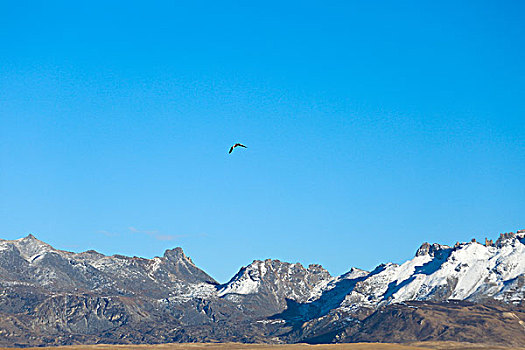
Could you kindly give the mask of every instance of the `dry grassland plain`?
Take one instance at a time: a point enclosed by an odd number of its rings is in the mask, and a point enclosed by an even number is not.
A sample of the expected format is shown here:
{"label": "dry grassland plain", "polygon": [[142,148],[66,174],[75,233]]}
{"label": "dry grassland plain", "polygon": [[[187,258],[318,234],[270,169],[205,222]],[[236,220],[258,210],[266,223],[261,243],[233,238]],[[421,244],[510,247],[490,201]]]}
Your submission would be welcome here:
{"label": "dry grassland plain", "polygon": [[[525,350],[525,347],[508,347],[495,345],[449,342],[419,342],[415,343],[400,344],[378,343],[327,344],[317,345],[300,344],[282,345],[256,344],[222,343],[179,343],[148,345],[81,345],[49,347],[45,348],[39,347],[23,348],[26,350],[39,350],[43,349],[64,350],[147,350],[251,350],[427,350],[431,349],[440,350]],[[6,350],[14,348],[0,348],[0,350]]]}

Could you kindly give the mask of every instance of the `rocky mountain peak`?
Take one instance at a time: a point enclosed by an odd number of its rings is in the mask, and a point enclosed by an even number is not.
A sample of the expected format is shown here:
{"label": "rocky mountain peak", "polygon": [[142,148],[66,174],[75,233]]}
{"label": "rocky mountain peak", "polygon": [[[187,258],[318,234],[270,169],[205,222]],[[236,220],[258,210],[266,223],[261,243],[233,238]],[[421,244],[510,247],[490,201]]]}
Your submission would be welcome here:
{"label": "rocky mountain peak", "polygon": [[429,254],[430,249],[431,245],[427,242],[424,242],[418,249],[416,252],[415,257],[422,256]]}
{"label": "rocky mountain peak", "polygon": [[[163,258],[156,258],[148,261],[152,263],[152,266],[157,266],[157,268],[163,266],[173,275],[178,276],[178,279],[191,283],[209,283],[214,285],[218,284],[213,278],[195,265],[190,257],[186,256],[181,247],[178,247],[166,250]],[[157,271],[162,271],[162,268]]]}
{"label": "rocky mountain peak", "polygon": [[193,262],[190,257],[186,256],[182,248],[181,247],[177,247],[172,249],[167,249],[164,253],[164,257],[169,260],[174,262],[183,260],[184,261],[188,261],[193,264]]}
{"label": "rocky mountain peak", "polygon": [[435,243],[431,245],[427,242],[424,242],[417,251],[415,255],[416,257],[428,255],[432,257],[434,257],[438,252],[451,248],[448,246]]}
{"label": "rocky mountain peak", "polygon": [[350,270],[341,276],[341,279],[352,279],[365,276],[369,274],[370,272],[358,268],[352,267]]}
{"label": "rocky mountain peak", "polygon": [[318,264],[310,264],[307,269],[310,272],[315,273],[328,274],[329,276],[329,273],[322,265]]}
{"label": "rocky mountain peak", "polygon": [[271,308],[277,309],[285,304],[285,299],[301,301],[306,301],[311,297],[312,291],[318,289],[329,281],[333,279],[329,272],[320,265],[316,264],[312,264],[305,268],[301,263],[291,263],[285,262],[275,259],[267,259],[263,261],[259,260],[255,260],[249,265],[240,269],[238,273],[227,283],[219,287],[219,296],[236,295],[256,295],[261,298],[273,300]]}
{"label": "rocky mountain peak", "polygon": [[96,250],[91,249],[80,253],[78,254],[81,256],[88,256],[96,258],[100,258],[105,257],[105,255],[101,253],[96,251]]}
{"label": "rocky mountain peak", "polygon": [[326,277],[331,277],[328,271],[318,264],[310,264],[307,269],[300,263],[290,263],[281,261],[277,259],[265,259],[264,261],[260,260],[255,260],[249,265],[239,271],[238,275],[240,274],[248,277],[254,280],[265,279],[269,280],[274,279],[286,279],[298,275],[302,276],[305,275],[322,275]]}
{"label": "rocky mountain peak", "polygon": [[39,240],[32,234],[28,234],[27,236],[13,241],[5,241],[8,242],[12,242],[16,248],[20,251],[20,253],[24,258],[29,259],[36,255],[44,253],[50,251],[57,251],[52,246],[44,242]]}
{"label": "rocky mountain peak", "polygon": [[51,247],[51,246],[44,242],[38,239],[32,234],[31,233],[26,236],[22,238],[15,240],[17,242],[25,244],[34,244],[45,245]]}
{"label": "rocky mountain peak", "polygon": [[516,234],[518,239],[522,242],[521,243],[525,244],[525,229],[521,229],[523,230],[518,230]]}
{"label": "rocky mountain peak", "polygon": [[499,237],[494,244],[498,247],[502,247],[508,244],[513,244],[515,240],[517,240],[524,244],[525,244],[525,230],[518,230],[516,233],[512,232],[505,233],[501,233]]}

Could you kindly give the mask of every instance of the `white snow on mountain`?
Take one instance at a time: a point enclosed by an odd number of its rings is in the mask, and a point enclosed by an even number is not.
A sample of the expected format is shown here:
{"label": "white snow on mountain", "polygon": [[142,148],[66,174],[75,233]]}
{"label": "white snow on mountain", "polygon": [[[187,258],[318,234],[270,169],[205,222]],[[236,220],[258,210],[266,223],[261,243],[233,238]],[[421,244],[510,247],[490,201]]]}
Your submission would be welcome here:
{"label": "white snow on mountain", "polygon": [[242,269],[229,282],[218,290],[218,295],[223,296],[227,294],[254,294],[258,292],[261,281],[261,278],[263,278],[267,270],[264,261],[254,261],[253,263]]}
{"label": "white snow on mountain", "polygon": [[[440,256],[436,256],[431,260],[425,261],[423,260],[410,265],[403,264],[392,279],[396,284],[395,292],[391,294],[394,301],[435,299],[453,299],[476,300],[488,297],[492,297],[501,292],[507,283],[521,275],[525,275],[525,246],[520,240],[520,235],[500,241],[499,246],[486,246],[476,242],[472,242],[453,248],[445,249]],[[411,261],[416,262],[417,257]],[[523,300],[523,290],[521,296]]]}
{"label": "white snow on mountain", "polygon": [[[475,301],[487,298],[493,298],[513,302],[525,300],[525,230],[517,233],[502,234],[495,244],[488,242],[484,245],[473,241],[452,247],[436,244],[423,244],[414,258],[400,265],[391,263],[380,265],[371,272],[355,269],[339,277],[328,277],[317,280],[311,285],[305,301],[312,302],[322,299],[326,294],[332,300],[341,300],[339,306],[344,308],[375,307],[388,303],[396,303],[411,300],[446,300],[459,299]],[[257,294],[265,282],[268,264],[261,261],[256,261],[250,265],[240,270],[236,276],[219,290],[219,296],[225,296],[229,294]],[[287,298],[298,300],[294,290],[290,290]],[[294,265],[289,264],[286,268]]]}
{"label": "white snow on mountain", "polygon": [[26,261],[30,262],[34,260],[39,256],[47,252],[58,251],[48,244],[36,239],[33,235],[29,234],[28,236],[16,240],[10,241],[4,240],[0,242],[0,247],[4,247],[2,248],[7,250],[9,245],[15,246],[18,250],[20,254]]}
{"label": "white snow on mountain", "polygon": [[412,300],[447,300],[458,299],[475,301],[487,298],[492,298],[515,302],[524,300],[525,256],[524,231],[519,231],[517,235],[509,234],[500,238],[495,245],[483,245],[474,241],[453,247],[434,245],[434,249],[429,252],[423,249],[423,253],[400,265],[394,264],[388,264],[380,266],[373,271],[362,281],[357,282],[355,287],[346,297],[341,306],[351,307],[356,305],[365,306],[381,305],[385,303],[394,303]]}
{"label": "white snow on mountain", "polygon": [[[0,240],[0,271],[5,271],[0,278],[2,284],[25,283],[64,289],[77,287],[89,290],[124,293],[137,292],[184,300],[194,298],[225,298],[242,302],[242,296],[259,295],[280,300],[289,299],[302,303],[319,303],[322,307],[355,309],[361,307],[375,307],[389,303],[397,303],[410,300],[442,300],[459,299],[475,301],[492,298],[509,302],[519,302],[525,300],[525,230],[514,233],[502,234],[495,244],[488,240],[484,245],[475,241],[459,244],[453,247],[425,243],[418,250],[414,258],[399,265],[391,263],[381,265],[370,272],[354,268],[347,273],[335,278],[319,265],[310,265],[307,269],[298,263],[293,264],[269,259],[263,261],[257,260],[240,270],[228,283],[218,286],[215,281],[201,270],[178,248],[166,251],[163,257],[148,259],[116,255],[108,256],[92,251],[75,253],[58,250],[30,235],[17,240]],[[13,265],[18,268],[9,269]]]}

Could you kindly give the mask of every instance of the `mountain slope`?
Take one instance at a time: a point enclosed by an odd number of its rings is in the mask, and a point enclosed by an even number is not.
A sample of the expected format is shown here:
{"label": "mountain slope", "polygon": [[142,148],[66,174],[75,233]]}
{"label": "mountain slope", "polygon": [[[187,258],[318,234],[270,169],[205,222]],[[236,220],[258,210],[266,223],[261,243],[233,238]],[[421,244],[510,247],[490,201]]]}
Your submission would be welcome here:
{"label": "mountain slope", "polygon": [[[250,298],[259,300],[280,298],[286,300],[287,309],[283,313],[283,318],[308,320],[325,315],[331,310],[338,309],[347,313],[361,313],[363,309],[374,309],[380,306],[411,300],[429,300],[433,301],[460,300],[482,301],[486,299],[495,299],[507,302],[518,303],[525,299],[525,232],[502,234],[496,242],[483,245],[474,241],[450,247],[444,245],[424,243],[417,251],[414,258],[400,265],[391,263],[383,264],[370,272],[353,268],[350,272],[338,277],[331,277],[328,273],[308,274],[306,270],[298,275],[288,272],[290,264],[269,261],[261,262],[257,261],[243,269],[229,282],[220,288],[220,295],[241,303]],[[285,273],[265,277],[268,269],[273,264]],[[279,288],[285,281],[289,283],[298,277],[301,282],[292,284],[288,289]]]}
{"label": "mountain slope", "polygon": [[150,259],[117,255],[107,256],[94,251],[75,253],[58,250],[37,239],[32,234],[27,237],[12,241],[0,240],[0,272],[2,276],[0,283],[31,286],[53,292],[85,292],[115,295],[143,295],[153,297],[164,297],[173,293],[180,293],[197,284],[201,284],[214,286],[218,283],[203,271],[194,265],[190,258],[186,257],[181,248],[166,251],[163,257],[157,257]]}
{"label": "mountain slope", "polygon": [[[221,285],[199,268],[178,248],[166,251],[163,256],[150,259],[117,255],[106,256],[95,251],[75,253],[58,250],[31,235],[17,240],[0,240],[0,345],[11,345],[15,343],[37,345],[105,342],[110,343],[146,343],[192,341],[293,342],[306,341],[311,342],[431,340],[454,340],[503,342],[506,338],[520,342],[519,332],[525,330],[523,307],[525,296],[525,231],[503,234],[495,241],[459,243],[452,247],[425,243],[417,250],[414,258],[402,264],[389,263],[380,265],[370,272],[354,268],[340,276],[333,277],[320,265],[304,266],[275,260],[257,260],[242,269],[228,282]],[[504,329],[499,335],[486,331],[482,337],[477,330],[493,327]],[[470,322],[479,326],[460,328],[462,322]]]}
{"label": "mountain slope", "polygon": [[308,301],[321,291],[324,286],[334,279],[322,266],[313,264],[305,268],[300,263],[292,264],[275,260],[268,259],[264,261],[255,260],[252,264],[242,268],[228,283],[218,287],[218,296],[227,300],[250,307],[254,315],[261,316],[268,316],[282,311],[286,306],[286,299],[302,302]]}

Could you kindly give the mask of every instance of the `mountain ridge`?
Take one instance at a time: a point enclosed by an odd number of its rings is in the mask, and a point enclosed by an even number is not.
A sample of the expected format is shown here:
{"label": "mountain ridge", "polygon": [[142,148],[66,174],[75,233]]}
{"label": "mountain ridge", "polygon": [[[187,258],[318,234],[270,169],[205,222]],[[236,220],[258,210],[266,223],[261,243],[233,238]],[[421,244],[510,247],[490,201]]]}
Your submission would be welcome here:
{"label": "mountain ridge", "polygon": [[[443,315],[450,313],[451,320],[472,312],[468,305],[459,310],[449,302],[457,300],[483,305],[487,303],[499,303],[499,311],[517,315],[515,330],[525,326],[521,311],[525,297],[525,229],[513,233],[504,233],[495,241],[457,243],[453,246],[424,243],[417,249],[412,259],[400,264],[390,263],[380,264],[371,271],[354,268],[339,276],[333,276],[320,265],[282,262],[276,259],[256,260],[240,269],[228,282],[221,284],[195,265],[180,247],[165,250],[164,255],[149,259],[116,254],[108,256],[92,250],[76,253],[56,249],[32,235],[15,240],[0,240],[0,328],[4,327],[7,335],[0,345],[10,345],[21,341],[31,345],[68,344],[83,342],[145,343],[183,341],[229,341],[289,343],[301,341],[325,341],[334,342],[387,337],[377,320],[383,317],[377,310],[386,310],[385,323],[396,319],[389,310],[395,310],[409,322],[426,319],[424,315],[414,317],[410,310],[415,306],[405,303],[424,302],[434,306],[426,314],[437,315],[448,325],[437,325],[433,332],[420,331],[416,323],[411,326],[410,338],[416,340],[427,333],[438,340],[441,327],[452,327]],[[475,319],[484,310],[477,309],[472,315]],[[493,324],[499,327],[502,322],[494,320]]]}

